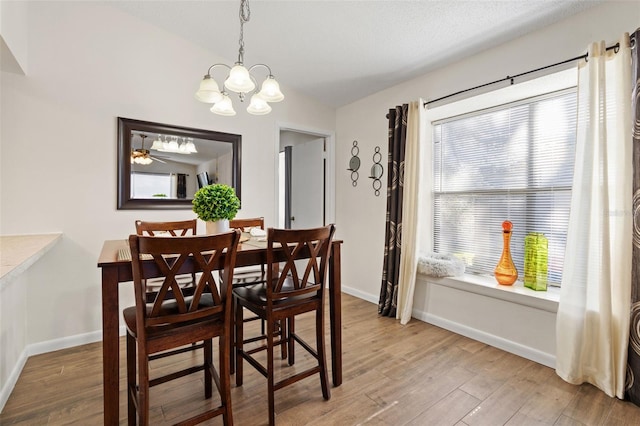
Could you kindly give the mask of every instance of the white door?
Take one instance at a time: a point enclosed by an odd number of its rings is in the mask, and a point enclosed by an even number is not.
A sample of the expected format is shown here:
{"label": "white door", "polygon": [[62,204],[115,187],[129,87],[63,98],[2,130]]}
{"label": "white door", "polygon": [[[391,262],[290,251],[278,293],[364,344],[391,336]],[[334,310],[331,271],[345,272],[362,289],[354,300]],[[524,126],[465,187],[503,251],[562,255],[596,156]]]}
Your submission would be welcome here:
{"label": "white door", "polygon": [[291,190],[290,194],[291,210],[291,229],[299,229],[319,227],[324,225],[325,217],[325,179],[324,138],[320,138],[297,144],[292,147],[291,164]]}

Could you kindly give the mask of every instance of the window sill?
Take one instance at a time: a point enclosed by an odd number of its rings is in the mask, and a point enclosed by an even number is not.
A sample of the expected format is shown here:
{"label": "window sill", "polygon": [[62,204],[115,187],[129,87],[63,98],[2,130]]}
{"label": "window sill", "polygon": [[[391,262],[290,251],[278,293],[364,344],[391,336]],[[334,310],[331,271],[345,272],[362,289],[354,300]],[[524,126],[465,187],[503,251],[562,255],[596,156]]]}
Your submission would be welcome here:
{"label": "window sill", "polygon": [[456,277],[435,278],[420,274],[418,274],[419,280],[464,291],[510,302],[554,313],[556,313],[560,296],[560,288],[548,286],[547,291],[535,291],[525,287],[521,281],[517,281],[511,286],[507,286],[499,285],[493,277],[466,274]]}

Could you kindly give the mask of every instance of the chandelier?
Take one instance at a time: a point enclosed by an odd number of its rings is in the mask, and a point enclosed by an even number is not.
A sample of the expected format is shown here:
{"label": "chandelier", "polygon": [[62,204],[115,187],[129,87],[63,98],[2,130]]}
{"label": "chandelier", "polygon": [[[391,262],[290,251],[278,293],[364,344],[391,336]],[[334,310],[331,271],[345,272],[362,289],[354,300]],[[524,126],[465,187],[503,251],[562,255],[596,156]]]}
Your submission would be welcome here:
{"label": "chandelier", "polygon": [[[215,64],[210,66],[195,95],[199,101],[212,104],[211,112],[225,116],[232,116],[236,114],[227,90],[238,93],[239,98],[242,103],[247,94],[253,92],[247,111],[254,115],[264,115],[269,113],[272,109],[268,102],[281,102],[284,98],[278,83],[272,74],[270,67],[265,64],[255,64],[247,69],[244,65],[244,54],[243,25],[250,20],[250,11],[248,0],[241,0],[239,15],[240,22],[239,52],[237,61],[232,68],[225,64]],[[218,66],[230,69],[221,92],[217,82],[211,76],[211,71]],[[257,81],[250,72],[259,67],[264,67],[268,73],[259,90],[255,90],[257,85]]]}
{"label": "chandelier", "polygon": [[150,149],[162,152],[185,154],[198,153],[192,138],[188,138],[182,137],[182,142],[179,142],[180,137],[176,136],[169,136],[165,135],[163,141],[162,135],[158,134],[157,139],[155,139]]}

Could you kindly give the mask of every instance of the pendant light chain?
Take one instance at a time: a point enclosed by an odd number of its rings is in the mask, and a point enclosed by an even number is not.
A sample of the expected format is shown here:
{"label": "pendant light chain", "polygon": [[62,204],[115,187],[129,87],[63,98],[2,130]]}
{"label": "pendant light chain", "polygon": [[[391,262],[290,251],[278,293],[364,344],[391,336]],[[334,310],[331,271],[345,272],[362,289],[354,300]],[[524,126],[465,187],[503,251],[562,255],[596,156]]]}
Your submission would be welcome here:
{"label": "pendant light chain", "polygon": [[248,0],[241,0],[239,12],[240,26],[239,48],[239,52],[238,63],[244,63],[244,24],[250,20],[250,9],[249,5]]}

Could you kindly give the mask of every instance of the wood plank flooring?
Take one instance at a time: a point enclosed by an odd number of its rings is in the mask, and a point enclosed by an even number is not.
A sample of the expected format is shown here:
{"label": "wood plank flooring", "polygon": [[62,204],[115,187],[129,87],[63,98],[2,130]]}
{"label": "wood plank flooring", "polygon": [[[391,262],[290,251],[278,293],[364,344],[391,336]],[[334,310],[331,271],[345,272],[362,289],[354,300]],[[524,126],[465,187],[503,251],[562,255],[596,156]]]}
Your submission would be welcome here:
{"label": "wood plank flooring", "polygon": [[[492,425],[640,425],[640,407],[609,397],[591,385],[573,386],[562,381],[552,369],[431,325],[415,320],[404,326],[392,319],[378,317],[376,305],[343,294],[343,320],[344,384],[331,390],[332,396],[328,402],[323,400],[317,375],[276,392],[277,425]],[[30,357],[14,390],[0,416],[0,425],[102,425],[102,388],[101,343],[96,343]],[[203,374],[195,374],[151,389],[152,425],[162,425],[174,423],[186,412],[205,409],[211,402],[203,399]],[[263,425],[267,423],[266,380],[245,362],[244,386],[232,388],[233,414],[236,425]],[[196,355],[188,353],[177,357],[156,361],[152,374],[191,363]],[[120,388],[120,423],[126,425],[125,360],[124,349],[121,353]],[[310,360],[299,347],[294,368],[281,363],[278,375],[284,375],[310,364]],[[304,336],[313,336],[313,322],[310,316],[296,322],[296,331]],[[204,424],[221,425],[221,418]]]}

